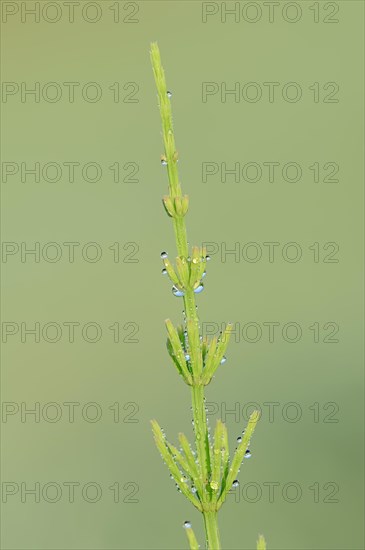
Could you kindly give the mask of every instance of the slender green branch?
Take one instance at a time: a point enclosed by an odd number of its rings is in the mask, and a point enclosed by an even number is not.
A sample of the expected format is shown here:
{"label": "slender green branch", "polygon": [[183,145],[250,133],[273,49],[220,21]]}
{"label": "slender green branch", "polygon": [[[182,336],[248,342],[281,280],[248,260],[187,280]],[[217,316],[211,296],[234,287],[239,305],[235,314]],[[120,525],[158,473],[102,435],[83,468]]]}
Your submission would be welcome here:
{"label": "slender green branch", "polygon": [[186,530],[187,535],[190,547],[190,550],[199,550],[199,545],[196,538],[191,526],[190,522],[185,522],[184,526]]}
{"label": "slender green branch", "polygon": [[266,550],[266,542],[264,537],[262,536],[264,535],[259,535],[259,538],[257,542],[257,550]]}

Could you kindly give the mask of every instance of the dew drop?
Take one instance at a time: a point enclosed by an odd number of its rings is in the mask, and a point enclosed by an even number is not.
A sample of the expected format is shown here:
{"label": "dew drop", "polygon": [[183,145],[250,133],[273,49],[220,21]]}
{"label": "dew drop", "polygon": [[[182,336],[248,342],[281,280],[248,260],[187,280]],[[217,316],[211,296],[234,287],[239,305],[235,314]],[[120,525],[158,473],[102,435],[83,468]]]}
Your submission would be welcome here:
{"label": "dew drop", "polygon": [[197,490],[195,486],[193,486],[191,487],[191,491],[194,495],[197,491]]}
{"label": "dew drop", "polygon": [[189,521],[185,521],[184,524],[184,528],[188,529],[192,527],[191,522]]}
{"label": "dew drop", "polygon": [[215,491],[217,491],[219,487],[219,485],[217,481],[214,481],[210,482],[210,487]]}
{"label": "dew drop", "polygon": [[161,259],[164,259],[168,257],[168,256],[167,252],[163,251],[160,255]]}
{"label": "dew drop", "polygon": [[205,261],[210,261],[211,259],[212,258],[208,255],[206,255],[205,259],[207,260]]}
{"label": "dew drop", "polygon": [[249,449],[247,449],[245,453],[245,458],[250,458],[252,455]]}
{"label": "dew drop", "polygon": [[162,273],[161,271],[162,275],[166,275],[167,274],[167,270],[166,269],[162,269]]}
{"label": "dew drop", "polygon": [[202,276],[203,279],[206,275],[206,271],[203,271]]}
{"label": "dew drop", "polygon": [[187,362],[188,361],[190,360],[190,355],[189,354],[185,354],[185,358]]}
{"label": "dew drop", "polygon": [[237,437],[237,443],[241,443],[242,441],[242,437],[238,436],[240,437]]}
{"label": "dew drop", "polygon": [[234,480],[232,484],[233,489],[234,488],[237,488],[239,486],[239,482],[238,480]]}
{"label": "dew drop", "polygon": [[163,166],[167,166],[168,163],[166,159],[164,158],[162,159],[161,160],[161,165]]}
{"label": "dew drop", "polygon": [[183,297],[185,294],[185,292],[184,292],[174,285],[172,288],[172,293],[177,297]]}
{"label": "dew drop", "polygon": [[171,91],[167,91],[167,97],[170,98],[172,97],[172,92]]}
{"label": "dew drop", "polygon": [[220,364],[224,364],[227,360],[226,356],[223,356],[220,362]]}
{"label": "dew drop", "polygon": [[194,289],[194,293],[196,294],[200,293],[204,290],[204,286],[203,283],[200,283],[198,287]]}

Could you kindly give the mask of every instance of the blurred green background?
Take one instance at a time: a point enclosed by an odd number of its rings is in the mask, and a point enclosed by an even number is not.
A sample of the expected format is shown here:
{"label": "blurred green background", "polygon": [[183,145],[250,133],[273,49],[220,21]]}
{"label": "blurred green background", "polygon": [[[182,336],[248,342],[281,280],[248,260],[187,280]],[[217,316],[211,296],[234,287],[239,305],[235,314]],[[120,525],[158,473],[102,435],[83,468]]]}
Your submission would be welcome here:
{"label": "blurred green background", "polygon": [[[149,42],[158,40],[171,91],[181,180],[191,204],[187,220],[190,243],[215,242],[204,291],[197,299],[202,322],[235,321],[238,334],[229,347],[228,360],[207,390],[211,425],[222,414],[228,424],[231,446],[244,427],[252,401],[258,403],[263,413],[252,446],[253,457],[242,466],[240,487],[219,514],[224,549],[254,549],[258,533],[265,533],[269,549],[363,549],[363,306],[362,223],[363,201],[363,2],[278,2],[274,12],[266,3],[238,3],[237,15],[223,15],[235,3],[82,1],[70,6],[63,2],[2,2],[2,189],[3,291],[2,314],[2,547],[8,549],[181,549],[187,547],[182,522],[190,519],[203,546],[202,519],[176,490],[153,444],[148,420],[156,417],[174,443],[180,430],[192,436],[189,392],[177,376],[165,350],[164,318],[181,319],[182,301],[172,295],[168,281],[161,276],[160,251],[175,253],[172,227],[160,204],[167,187],[166,173],[159,160],[162,149],[159,114],[149,57]],[[262,170],[261,178],[228,175],[222,179],[221,165],[257,163]],[[281,169],[289,162],[298,164],[302,173],[297,182],[288,181]],[[263,95],[256,103],[245,100],[245,84],[253,81]],[[214,82],[217,93],[202,101],[203,82]],[[289,82],[296,82],[303,96],[293,103],[282,96],[295,93]],[[220,96],[224,83],[229,90],[239,83],[240,97]],[[203,182],[202,165],[208,161],[217,173]],[[268,180],[267,162],[279,163],[272,182]],[[269,101],[267,82],[276,82],[274,101]],[[287,260],[294,252],[293,241],[302,254],[297,262]],[[273,262],[268,257],[268,242],[276,242]],[[26,171],[40,165],[39,181]],[[25,248],[39,248],[39,256],[24,255]],[[66,163],[77,163],[73,182]],[[39,98],[23,92],[39,85]],[[26,333],[39,322],[39,337]],[[238,250],[239,257],[224,254],[225,248]],[[274,337],[269,339],[269,323],[276,323]],[[256,250],[262,251],[262,258],[249,262]],[[26,15],[26,9],[39,9],[39,16]],[[74,87],[74,102],[67,93]]]}

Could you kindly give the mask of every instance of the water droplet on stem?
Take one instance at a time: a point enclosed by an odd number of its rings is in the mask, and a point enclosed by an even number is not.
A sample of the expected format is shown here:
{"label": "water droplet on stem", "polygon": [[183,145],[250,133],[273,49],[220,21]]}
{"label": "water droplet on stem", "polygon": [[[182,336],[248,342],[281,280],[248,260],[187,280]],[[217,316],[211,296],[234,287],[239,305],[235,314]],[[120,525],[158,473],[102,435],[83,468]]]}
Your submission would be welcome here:
{"label": "water droplet on stem", "polygon": [[197,294],[201,293],[204,289],[204,286],[202,282],[201,282],[198,287],[194,289],[194,293]]}
{"label": "water droplet on stem", "polygon": [[185,294],[186,293],[174,285],[172,288],[172,293],[177,297],[183,297]]}
{"label": "water droplet on stem", "polygon": [[185,521],[184,524],[184,528],[185,528],[187,529],[192,527],[191,522],[189,521]]}

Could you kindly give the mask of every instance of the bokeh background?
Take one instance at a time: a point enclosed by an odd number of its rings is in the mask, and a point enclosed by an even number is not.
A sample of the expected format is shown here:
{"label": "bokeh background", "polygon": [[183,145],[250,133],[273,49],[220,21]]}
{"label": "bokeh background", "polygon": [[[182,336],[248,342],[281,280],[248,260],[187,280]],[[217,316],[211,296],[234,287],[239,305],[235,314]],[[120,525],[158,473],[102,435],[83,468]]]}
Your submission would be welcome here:
{"label": "bokeh background", "polygon": [[[175,255],[173,231],[160,203],[167,189],[166,170],[159,164],[162,151],[159,114],[149,57],[149,42],[158,40],[172,97],[181,181],[191,203],[187,221],[190,244],[210,243],[211,257],[204,292],[197,297],[203,330],[217,331],[223,321],[236,322],[237,334],[230,345],[228,359],[206,391],[211,426],[220,415],[227,422],[232,448],[254,405],[263,413],[252,446],[252,458],[242,466],[239,488],[220,512],[221,537],[225,549],[252,549],[259,533],[264,533],[270,549],[358,550],[363,548],[363,305],[362,282],[364,4],[360,1],[249,3],[240,1],[235,15],[223,15],[235,3],[83,1],[77,2],[2,2],[2,237],[3,241],[2,364],[2,548],[7,549],[186,549],[183,520],[191,519],[202,547],[204,543],[201,518],[176,490],[153,444],[148,420],[156,417],[174,443],[180,430],[192,437],[190,397],[170,362],[165,347],[164,319],[182,320],[182,300],[174,297],[161,271],[160,251]],[[239,163],[239,175],[222,177],[222,162],[228,169]],[[203,100],[202,88],[209,81],[217,92]],[[278,163],[273,181],[269,181],[267,163]],[[293,103],[294,88],[285,84],[295,82],[303,97]],[[263,91],[257,103],[246,100],[254,89]],[[220,95],[238,84],[240,97]],[[276,82],[273,102],[264,83]],[[295,173],[286,163],[296,163],[302,173],[296,182]],[[203,180],[204,162],[216,173]],[[40,166],[39,181],[25,170]],[[275,242],[275,256],[269,259],[269,243]],[[70,163],[76,163],[74,179],[69,176]],[[39,96],[23,93],[39,86]],[[256,168],[263,174],[254,181]],[[68,98],[73,85],[74,101]]]}

